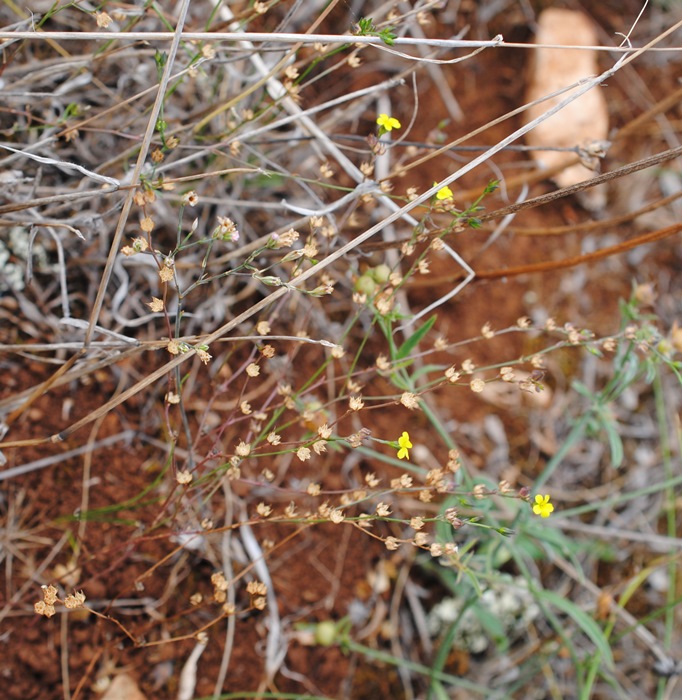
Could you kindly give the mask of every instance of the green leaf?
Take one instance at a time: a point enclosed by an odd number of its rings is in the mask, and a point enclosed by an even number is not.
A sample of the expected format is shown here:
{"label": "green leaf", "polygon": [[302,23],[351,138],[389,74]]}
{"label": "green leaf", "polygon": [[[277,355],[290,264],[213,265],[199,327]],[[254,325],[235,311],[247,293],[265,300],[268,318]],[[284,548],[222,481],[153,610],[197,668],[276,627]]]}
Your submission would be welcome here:
{"label": "green leaf", "polygon": [[414,350],[424,337],[431,329],[435,323],[437,317],[434,315],[422,326],[403,343],[397,351],[393,360],[398,360],[405,359]]}
{"label": "green leaf", "polygon": [[569,600],[550,590],[536,590],[536,596],[564,613],[568,616],[577,624],[580,629],[594,644],[609,668],[613,669],[614,664],[610,646],[601,629],[594,619]]}
{"label": "green leaf", "polygon": [[387,28],[378,33],[378,36],[383,40],[385,44],[389,46],[394,46],[397,35],[393,33],[390,28]]}
{"label": "green leaf", "polygon": [[615,422],[602,419],[602,425],[606,433],[609,442],[612,464],[615,468],[619,468],[622,464],[624,455],[623,445],[620,436],[617,431]]}

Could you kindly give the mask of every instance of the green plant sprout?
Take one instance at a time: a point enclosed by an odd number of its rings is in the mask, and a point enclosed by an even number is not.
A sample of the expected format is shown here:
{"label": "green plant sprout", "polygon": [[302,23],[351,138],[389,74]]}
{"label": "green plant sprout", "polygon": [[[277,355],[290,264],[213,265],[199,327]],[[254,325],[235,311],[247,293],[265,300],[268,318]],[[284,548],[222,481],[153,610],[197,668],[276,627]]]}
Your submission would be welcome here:
{"label": "green plant sprout", "polygon": [[391,46],[395,45],[395,40],[397,36],[390,27],[388,27],[378,30],[371,18],[360,18],[355,28],[353,33],[358,36],[375,36],[381,39],[386,45]]}

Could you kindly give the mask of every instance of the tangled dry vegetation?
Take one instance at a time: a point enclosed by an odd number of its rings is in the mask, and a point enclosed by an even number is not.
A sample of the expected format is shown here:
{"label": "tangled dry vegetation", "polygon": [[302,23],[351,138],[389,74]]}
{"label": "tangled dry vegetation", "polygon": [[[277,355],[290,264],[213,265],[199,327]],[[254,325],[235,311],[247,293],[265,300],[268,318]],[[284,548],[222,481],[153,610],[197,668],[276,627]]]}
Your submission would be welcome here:
{"label": "tangled dry vegetation", "polygon": [[[548,3],[277,1],[144,3],[38,2],[28,10],[10,1],[2,7],[0,101],[0,431],[1,677],[7,700],[106,698],[604,698],[675,697],[680,668],[678,490],[680,480],[681,227],[679,7],[674,3],[603,2],[538,16]],[[581,31],[551,34],[551,18]]]}

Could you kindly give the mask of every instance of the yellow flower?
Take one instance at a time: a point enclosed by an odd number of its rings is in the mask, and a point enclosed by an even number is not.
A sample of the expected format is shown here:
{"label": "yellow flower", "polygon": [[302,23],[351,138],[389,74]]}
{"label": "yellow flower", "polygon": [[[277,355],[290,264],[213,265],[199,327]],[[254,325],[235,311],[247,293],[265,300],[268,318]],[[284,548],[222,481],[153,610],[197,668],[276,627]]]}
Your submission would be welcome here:
{"label": "yellow flower", "polygon": [[541,495],[539,494],[535,496],[535,503],[533,506],[533,512],[537,515],[539,515],[543,518],[547,518],[554,510],[554,505],[550,503],[550,495]]}
{"label": "yellow flower", "polygon": [[[438,201],[449,200],[453,198],[453,192],[448,186],[444,186],[438,190],[436,194],[436,198]],[[433,185],[437,185],[437,182],[434,182]]]}
{"label": "yellow flower", "polygon": [[398,440],[399,449],[397,455],[399,459],[409,459],[409,454],[408,449],[413,447],[413,446],[410,440],[408,432],[404,431],[401,436]]}
{"label": "yellow flower", "polygon": [[380,132],[383,133],[392,131],[394,129],[401,129],[401,124],[399,120],[384,113],[379,115],[376,121],[380,128]]}

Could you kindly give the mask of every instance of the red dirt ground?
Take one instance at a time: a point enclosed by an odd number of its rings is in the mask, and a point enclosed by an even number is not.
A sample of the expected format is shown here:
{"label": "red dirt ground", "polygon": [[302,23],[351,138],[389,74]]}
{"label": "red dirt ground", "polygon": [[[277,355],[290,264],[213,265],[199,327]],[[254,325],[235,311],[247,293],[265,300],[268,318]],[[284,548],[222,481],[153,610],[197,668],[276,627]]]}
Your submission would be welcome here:
{"label": "red dirt ground", "polygon": [[[50,620],[33,614],[33,605],[40,597],[39,581],[55,581],[57,564],[70,568],[75,542],[63,534],[79,532],[75,515],[81,507],[84,457],[73,457],[2,483],[1,513],[5,523],[5,568],[0,594],[0,694],[7,700],[55,700],[67,697],[61,683],[68,676],[72,698],[96,697],[91,689],[95,679],[109,669],[127,669],[149,699],[176,698],[179,672],[195,644],[190,635],[217,617],[217,605],[206,602],[190,611],[189,596],[200,591],[210,600],[210,576],[216,568],[209,557],[179,547],[172,536],[183,523],[182,496],[169,472],[164,472],[165,448],[135,438],[95,451],[89,476],[89,511],[101,512],[101,519],[88,522],[80,542],[74,586],[86,592],[89,606],[117,620],[141,644],[137,647],[109,618],[58,614]],[[540,304],[561,323],[569,320],[604,335],[617,330],[618,300],[629,294],[632,281],[656,281],[670,296],[679,295],[680,239],[673,236],[639,254],[628,254],[573,270],[474,283],[440,311],[439,331],[453,340],[476,336],[485,322],[502,329]],[[367,629],[366,644],[381,650],[390,647],[390,591],[403,561],[395,561],[382,544],[355,529],[328,524],[304,529],[269,554],[269,570],[276,583],[280,616],[290,624],[344,618],[352,601],[363,601],[377,617]],[[332,647],[308,646],[293,640],[282,671],[274,678],[272,689],[356,699],[405,697],[396,670]],[[452,70],[451,79],[467,121],[445,127],[451,138],[521,104],[524,52],[510,50],[501,65],[499,53],[486,52]],[[95,409],[144,371],[140,366],[101,370],[87,382],[51,390],[23,413],[12,428],[11,440],[52,435]],[[153,397],[140,396],[113,410],[91,434],[89,426],[59,444],[8,450],[5,469],[64,452],[145,425],[145,434],[156,421],[158,438],[165,441],[161,410]],[[505,234],[473,266],[485,270],[569,257],[580,252],[583,235],[531,237]],[[265,676],[262,643],[267,636],[265,611],[237,618],[229,674],[222,692],[258,690]],[[572,198],[521,213],[512,224],[518,229],[576,224],[591,219]],[[5,376],[0,384],[0,401],[49,378],[51,368],[33,360],[4,359]],[[225,625],[216,623],[209,631],[211,641],[200,661],[196,697],[211,696],[225,646]],[[476,18],[475,3],[463,3],[458,23],[470,22],[480,34],[528,38],[520,8],[496,16],[486,30]],[[475,422],[490,408],[469,394],[440,392],[436,399],[443,412],[455,420]],[[454,362],[474,354],[479,365],[523,353],[522,341],[503,339],[466,348]],[[624,75],[619,74],[610,86],[613,124],[621,127],[635,112]],[[674,86],[673,74],[646,65],[637,71],[656,101]],[[622,30],[622,2],[604,2],[594,14],[605,31]],[[12,299],[3,297],[0,342],[13,342],[20,314]],[[452,282],[444,280],[410,288],[410,302],[417,308],[445,292]],[[605,165],[609,170],[646,153],[640,137],[632,136]],[[404,409],[373,413],[374,434],[392,434],[404,418]],[[450,158],[442,157],[430,172],[400,183],[400,189],[413,183],[423,188],[453,168]],[[491,229],[464,232],[457,240],[458,251],[469,260]],[[278,542],[295,532],[294,526],[257,526],[259,537]],[[434,88],[419,98],[430,107],[429,125],[446,115]],[[323,469],[322,485],[328,490],[345,486],[330,460]],[[506,152],[495,163],[506,172],[512,172],[522,156]],[[416,418],[410,428],[414,443],[429,438],[426,423]],[[486,132],[480,141],[491,144],[511,130],[505,123]],[[482,187],[492,173],[483,169],[462,183],[464,187]],[[436,280],[452,273],[452,262],[445,258],[431,266]],[[523,429],[525,421],[501,411],[508,433]],[[385,590],[373,591],[371,582],[384,575],[392,585]],[[530,197],[554,189],[546,182],[532,186]],[[505,204],[496,194],[484,203],[488,211]],[[455,33],[452,27],[431,27],[432,35]],[[139,497],[157,477],[163,486]],[[426,138],[418,122],[410,139]],[[210,387],[197,387],[197,396],[210,396]],[[164,640],[185,635],[187,640],[164,644]],[[616,236],[634,233],[631,227],[622,227]],[[128,504],[112,512],[105,510],[113,504]],[[612,240],[602,231],[596,242]],[[474,464],[479,459],[474,449],[469,456]],[[244,590],[238,603],[249,603]]]}

